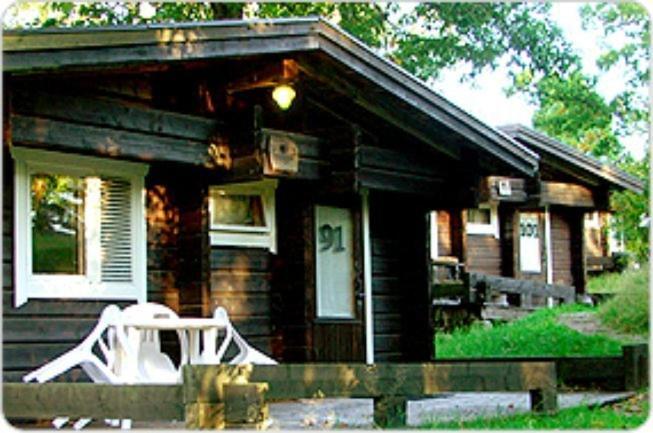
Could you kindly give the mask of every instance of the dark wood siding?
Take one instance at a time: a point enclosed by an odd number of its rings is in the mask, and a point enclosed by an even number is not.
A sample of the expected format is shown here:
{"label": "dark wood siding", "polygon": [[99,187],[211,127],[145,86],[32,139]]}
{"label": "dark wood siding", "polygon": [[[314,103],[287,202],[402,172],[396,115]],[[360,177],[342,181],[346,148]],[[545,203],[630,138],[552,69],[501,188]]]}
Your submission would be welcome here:
{"label": "dark wood siding", "polygon": [[466,269],[470,272],[501,276],[501,245],[500,240],[491,235],[484,235],[468,234],[466,243],[467,255]]}
{"label": "dark wood siding", "polygon": [[313,355],[311,348],[312,338],[310,323],[312,312],[309,308],[309,296],[313,296],[308,287],[312,287],[313,273],[313,256],[307,252],[307,243],[312,233],[312,224],[309,192],[307,188],[295,187],[288,182],[281,182],[277,190],[276,198],[278,254],[274,257],[273,268],[271,312],[274,324],[273,355],[276,359],[288,362],[299,362],[312,359]]}
{"label": "dark wood siding", "polygon": [[553,284],[573,285],[572,266],[571,232],[568,217],[562,213],[553,211],[550,215],[551,223],[551,238],[552,258]]}
{"label": "dark wood siding", "polygon": [[271,265],[270,254],[267,249],[224,247],[213,246],[211,250],[211,277],[210,312],[218,306],[224,307],[228,312],[232,322],[240,334],[254,347],[268,354],[272,353],[271,295],[270,291]]}
{"label": "dark wood siding", "polygon": [[[102,87],[100,81],[84,98],[62,92],[59,99],[47,94],[20,98],[15,110],[26,118],[34,119],[51,128],[37,137],[38,143],[28,140],[24,143],[63,151],[59,138],[80,127],[102,128],[112,134],[77,136],[89,152],[112,153],[108,139],[114,135],[122,145],[130,143],[121,139],[133,133],[144,139],[140,144],[165,141],[166,137],[174,136],[197,140],[212,127],[214,121],[191,116],[145,109],[151,103],[147,92],[138,92],[142,85],[130,80],[131,85]],[[183,313],[181,291],[196,288],[200,295],[203,288],[188,283],[202,280],[201,269],[207,261],[202,250],[196,247],[207,239],[202,225],[190,224],[193,214],[205,218],[205,208],[190,204],[193,195],[201,201],[204,197],[203,189],[197,187],[197,174],[174,165],[153,163],[146,178],[147,258],[147,280],[148,300],[167,304],[177,311]],[[5,145],[4,151],[3,202],[3,378],[8,381],[20,380],[23,375],[71,348],[87,335],[95,324],[103,308],[110,302],[124,307],[128,301],[60,300],[56,299],[30,300],[19,308],[13,307],[13,161]],[[178,260],[180,256],[192,257],[201,264],[184,267],[197,275],[183,275],[184,265]],[[86,376],[78,368],[62,376],[58,380],[87,380]],[[133,156],[148,157],[140,153],[139,148],[126,146],[122,149]],[[10,132],[14,145],[20,145],[22,140],[14,127]],[[38,85],[30,82],[23,89]],[[192,255],[183,253],[192,250]]]}
{"label": "dark wood siding", "polygon": [[379,194],[370,196],[370,202],[372,249],[372,274],[375,362],[385,362],[403,360],[427,360],[432,351],[432,335],[428,334],[428,289],[426,273],[426,212],[419,209],[408,201],[403,201]]}

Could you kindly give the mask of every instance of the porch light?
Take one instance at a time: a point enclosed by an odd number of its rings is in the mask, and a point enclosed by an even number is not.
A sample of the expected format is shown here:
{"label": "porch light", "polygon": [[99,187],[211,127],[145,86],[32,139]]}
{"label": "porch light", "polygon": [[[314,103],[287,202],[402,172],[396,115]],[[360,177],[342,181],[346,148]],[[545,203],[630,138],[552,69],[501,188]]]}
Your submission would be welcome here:
{"label": "porch light", "polygon": [[283,110],[287,110],[291,105],[296,95],[295,90],[290,86],[286,84],[282,84],[275,87],[272,93],[272,97],[280,108]]}

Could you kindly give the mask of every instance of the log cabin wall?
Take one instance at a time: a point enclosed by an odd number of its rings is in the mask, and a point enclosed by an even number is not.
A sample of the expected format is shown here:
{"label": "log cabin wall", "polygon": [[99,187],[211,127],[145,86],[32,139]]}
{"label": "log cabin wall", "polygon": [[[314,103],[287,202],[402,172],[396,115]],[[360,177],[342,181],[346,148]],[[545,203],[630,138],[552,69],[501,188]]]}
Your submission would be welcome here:
{"label": "log cabin wall", "polygon": [[372,252],[372,278],[375,362],[379,362],[428,360],[431,354],[432,348],[432,335],[428,333],[429,327],[429,294],[427,281],[426,220],[426,211],[413,203],[384,194],[371,194],[370,201]]}
{"label": "log cabin wall", "polygon": [[[20,381],[23,375],[51,360],[80,342],[94,326],[103,308],[111,302],[123,307],[131,302],[125,301],[65,300],[47,299],[32,299],[18,308],[14,307],[13,262],[13,160],[5,147],[4,151],[3,202],[3,379],[7,381]],[[147,239],[148,258],[147,265],[147,293],[148,301],[164,303],[179,312],[180,287],[178,258],[179,214],[172,191],[174,185],[169,175],[161,174],[166,171],[153,168],[146,179]],[[60,376],[57,380],[70,381],[89,380],[80,369],[76,368]],[[173,342],[167,349],[174,355],[176,346]]]}
{"label": "log cabin wall", "polygon": [[[134,157],[152,152],[156,155],[188,162],[197,161],[202,138],[208,136],[215,122],[205,118],[152,110],[152,95],[148,80],[113,80],[109,85],[100,80],[93,84],[76,82],[86,88],[82,96],[72,84],[52,85],[40,92],[33,92],[36,82],[12,83],[12,108],[5,143],[22,144],[78,153],[115,152]],[[147,296],[149,301],[165,303],[180,313],[194,315],[208,313],[209,261],[205,186],[197,172],[176,164],[152,163],[146,179],[147,260]],[[13,306],[13,161],[6,145],[4,149],[3,204],[3,344],[3,378],[8,381],[17,381],[27,372],[47,362],[79,342],[95,324],[102,309],[111,302],[124,307],[129,302],[113,301],[32,299],[17,309]],[[61,376],[58,380],[87,380],[78,368]],[[171,146],[159,150],[155,145],[167,145]],[[243,331],[244,336],[251,335],[251,329]],[[112,141],[117,148],[107,147]]]}
{"label": "log cabin wall", "polygon": [[572,272],[573,263],[572,262],[572,246],[571,242],[572,238],[570,222],[569,219],[571,217],[562,210],[552,210],[550,214],[551,222],[551,235],[553,284],[573,285],[574,280]]}
{"label": "log cabin wall", "polygon": [[466,270],[470,272],[479,273],[498,276],[502,275],[501,250],[501,239],[498,239],[492,235],[470,234],[466,234],[466,246],[467,250],[466,259]]}

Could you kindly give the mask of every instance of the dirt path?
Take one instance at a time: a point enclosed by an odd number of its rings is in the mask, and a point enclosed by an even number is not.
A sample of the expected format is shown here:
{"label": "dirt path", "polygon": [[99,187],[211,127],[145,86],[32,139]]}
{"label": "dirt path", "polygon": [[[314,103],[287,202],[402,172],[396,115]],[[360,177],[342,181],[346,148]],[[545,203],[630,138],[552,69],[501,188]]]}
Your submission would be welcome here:
{"label": "dirt path", "polygon": [[608,337],[623,343],[644,343],[649,340],[644,336],[619,333],[603,324],[595,312],[577,312],[563,314],[558,317],[559,323],[563,324],[572,329],[582,333],[591,335],[596,334],[604,335]]}

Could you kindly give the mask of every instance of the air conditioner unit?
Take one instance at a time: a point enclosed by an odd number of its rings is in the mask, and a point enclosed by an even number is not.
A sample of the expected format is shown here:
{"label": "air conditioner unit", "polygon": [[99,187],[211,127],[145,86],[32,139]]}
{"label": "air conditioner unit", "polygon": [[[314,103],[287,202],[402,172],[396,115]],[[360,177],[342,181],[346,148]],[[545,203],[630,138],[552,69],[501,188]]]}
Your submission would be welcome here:
{"label": "air conditioner unit", "polygon": [[498,192],[500,196],[510,196],[511,194],[511,184],[509,179],[502,179],[498,181]]}

